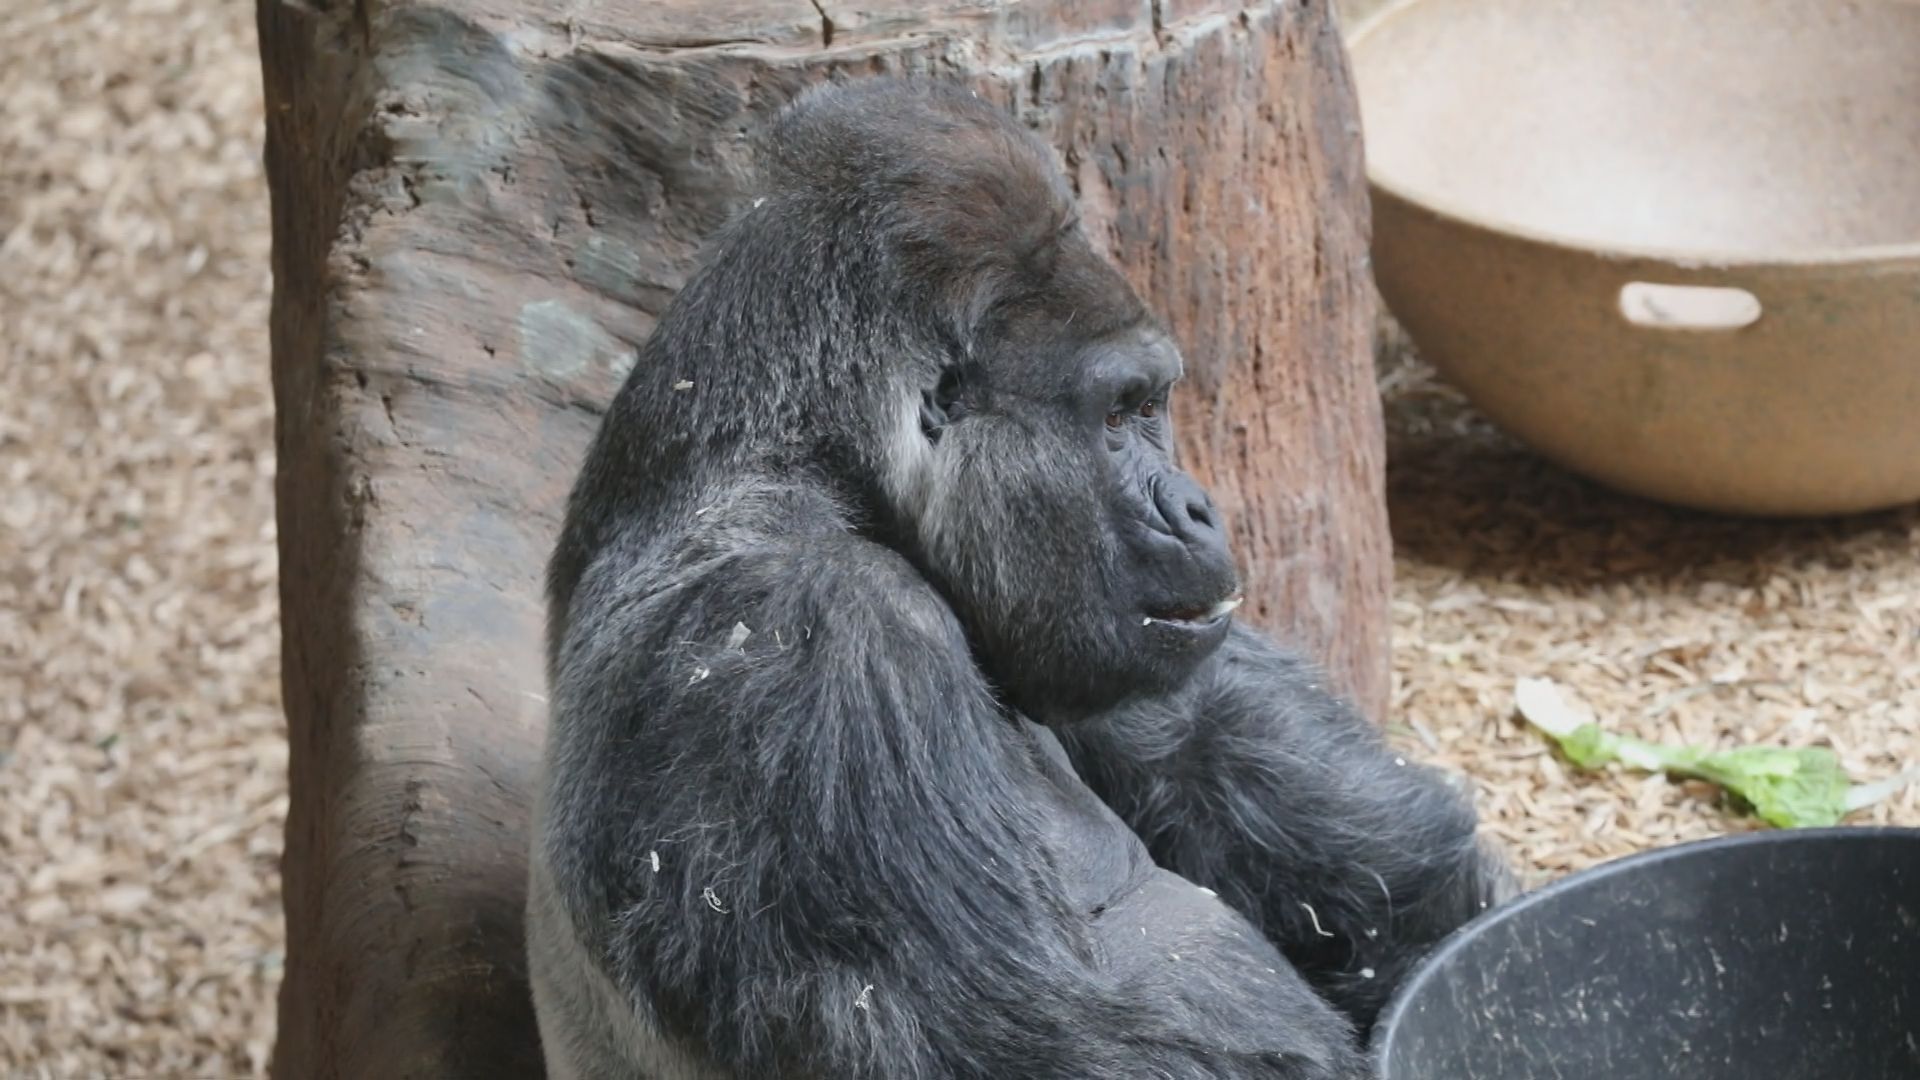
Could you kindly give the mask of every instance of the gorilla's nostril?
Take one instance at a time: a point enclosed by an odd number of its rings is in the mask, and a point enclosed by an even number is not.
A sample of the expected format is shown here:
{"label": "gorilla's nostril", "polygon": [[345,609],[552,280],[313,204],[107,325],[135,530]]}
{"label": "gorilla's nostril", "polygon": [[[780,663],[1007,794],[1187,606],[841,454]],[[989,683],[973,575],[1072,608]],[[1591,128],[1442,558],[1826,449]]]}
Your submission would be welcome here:
{"label": "gorilla's nostril", "polygon": [[1190,499],[1186,508],[1189,520],[1200,527],[1209,528],[1214,527],[1215,523],[1211,507],[1204,500],[1196,499]]}

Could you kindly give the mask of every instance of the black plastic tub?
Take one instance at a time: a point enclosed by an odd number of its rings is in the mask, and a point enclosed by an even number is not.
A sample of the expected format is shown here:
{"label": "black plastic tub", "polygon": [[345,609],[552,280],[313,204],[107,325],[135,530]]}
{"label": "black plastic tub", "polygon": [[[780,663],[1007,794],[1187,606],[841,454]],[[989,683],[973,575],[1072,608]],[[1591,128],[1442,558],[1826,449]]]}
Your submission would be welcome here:
{"label": "black plastic tub", "polygon": [[1636,855],[1570,876],[1480,917],[1438,946],[1403,985],[1375,1028],[1374,1053],[1387,1080],[1920,1080],[1920,829],[1838,828],[1763,832],[1671,847]]}

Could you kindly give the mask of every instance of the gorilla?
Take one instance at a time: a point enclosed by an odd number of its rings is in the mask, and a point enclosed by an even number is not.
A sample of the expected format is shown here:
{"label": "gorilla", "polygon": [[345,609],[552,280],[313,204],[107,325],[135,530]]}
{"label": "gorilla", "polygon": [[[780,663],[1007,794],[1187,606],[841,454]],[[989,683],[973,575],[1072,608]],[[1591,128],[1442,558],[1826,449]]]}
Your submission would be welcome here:
{"label": "gorilla", "polygon": [[1353,1080],[1373,1075],[1361,1048],[1377,1011],[1412,962],[1440,938],[1511,892],[1509,873],[1478,841],[1472,805],[1438,774],[1400,759],[1309,665],[1231,618],[1240,588],[1219,511],[1173,460],[1171,395],[1183,357],[1116,269],[1089,244],[1052,151],[1005,112],[954,86],[876,78],[806,91],[771,124],[759,197],[717,236],[610,405],[577,478],[548,574],[551,725],[532,841],[528,936],[537,1017],[551,1077],[667,1080],[992,1080],[1129,1077]]}

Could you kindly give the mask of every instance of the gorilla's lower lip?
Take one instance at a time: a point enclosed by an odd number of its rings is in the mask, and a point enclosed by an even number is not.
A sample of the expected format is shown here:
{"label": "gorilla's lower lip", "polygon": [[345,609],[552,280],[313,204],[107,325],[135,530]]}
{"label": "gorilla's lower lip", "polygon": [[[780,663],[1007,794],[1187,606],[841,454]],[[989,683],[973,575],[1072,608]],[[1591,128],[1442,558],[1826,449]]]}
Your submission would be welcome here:
{"label": "gorilla's lower lip", "polygon": [[1213,623],[1225,618],[1243,602],[1243,596],[1238,594],[1217,602],[1209,607],[1171,611],[1155,615],[1146,615],[1141,625],[1151,625],[1157,623],[1174,625],[1187,624],[1195,625]]}

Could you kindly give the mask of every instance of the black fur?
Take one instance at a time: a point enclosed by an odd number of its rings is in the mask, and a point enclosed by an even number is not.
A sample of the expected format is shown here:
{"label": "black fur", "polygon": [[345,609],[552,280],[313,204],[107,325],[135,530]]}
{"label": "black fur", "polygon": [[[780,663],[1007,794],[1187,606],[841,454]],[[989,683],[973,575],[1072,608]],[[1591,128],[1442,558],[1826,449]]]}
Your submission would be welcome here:
{"label": "black fur", "polygon": [[[552,727],[536,854],[564,926],[596,974],[546,974],[542,1032],[582,1075],[665,1075],[900,1080],[1099,1077],[1364,1078],[1357,1040],[1407,964],[1501,889],[1502,871],[1476,848],[1469,805],[1431,773],[1398,760],[1304,668],[1216,610],[1237,586],[1215,510],[1172,461],[1164,397],[1180,359],[1120,276],[1088,246],[1051,153],[1004,114],[962,91],[874,80],[808,93],[775,126],[764,200],[729,226],[645,347],[584,465],[550,569]],[[573,1005],[602,974],[651,1047],[626,1046]]]}

